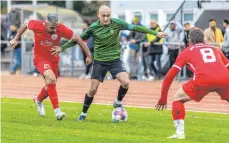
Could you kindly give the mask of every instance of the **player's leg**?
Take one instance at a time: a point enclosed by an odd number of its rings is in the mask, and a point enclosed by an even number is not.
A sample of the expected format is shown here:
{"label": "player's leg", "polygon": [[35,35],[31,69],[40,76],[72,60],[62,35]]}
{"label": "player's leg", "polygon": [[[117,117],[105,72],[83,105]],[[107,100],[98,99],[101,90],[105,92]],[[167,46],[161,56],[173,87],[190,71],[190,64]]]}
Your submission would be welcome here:
{"label": "player's leg", "polygon": [[60,110],[59,105],[58,97],[56,89],[56,83],[57,79],[55,74],[53,70],[52,69],[48,69],[46,70],[45,70],[43,74],[47,83],[47,92],[51,101],[57,120],[62,120],[66,115],[65,113]]}
{"label": "player's leg", "polygon": [[[41,90],[37,97],[36,97],[39,102],[41,102],[48,97],[47,87],[47,83],[45,79],[45,85]],[[43,77],[44,77],[44,76],[43,75]]]}
{"label": "player's leg", "polygon": [[45,115],[45,111],[44,106],[42,102],[44,99],[48,97],[47,88],[47,84],[45,84],[45,85],[41,90],[38,96],[36,96],[33,98],[35,105],[36,103],[38,113],[40,116],[44,116]]}
{"label": "player's leg", "polygon": [[175,127],[176,129],[176,133],[173,135],[167,138],[178,139],[183,139],[185,138],[184,129],[185,110],[184,103],[191,100],[191,98],[187,95],[186,94],[183,89],[182,87],[180,88],[179,88],[177,92],[176,92],[174,96],[174,100],[172,104],[172,114],[174,122]]}
{"label": "player's leg", "polygon": [[92,71],[91,80],[91,85],[90,90],[86,93],[83,106],[82,112],[78,118],[78,120],[85,120],[87,115],[87,112],[92,102],[93,102],[94,96],[96,93],[98,89],[100,82],[103,82],[105,76],[107,72],[107,67],[104,65],[100,63],[94,62]]}
{"label": "player's leg", "polygon": [[215,91],[220,95],[221,99],[227,101],[229,104],[229,88],[228,87],[224,88],[220,88]]}
{"label": "player's leg", "polygon": [[118,95],[116,100],[113,105],[115,107],[113,108],[122,107],[122,103],[121,103],[129,88],[129,77],[123,65],[121,60],[120,59],[115,61],[110,65],[109,70],[115,80],[116,77],[120,82],[121,84],[118,90]]}
{"label": "player's leg", "polygon": [[90,89],[88,93],[86,93],[84,100],[84,102],[82,112],[78,118],[78,120],[85,120],[87,115],[88,110],[92,102],[93,102],[94,96],[96,93],[98,89],[100,82],[99,80],[95,79],[91,79],[91,85]]}
{"label": "player's leg", "polygon": [[[48,97],[47,86],[46,79],[45,81],[45,86],[43,87],[38,95],[39,96],[34,97],[33,100],[37,107],[38,114],[41,116],[44,116],[45,115],[45,111],[42,101],[46,98]],[[37,68],[39,72],[43,73],[45,69],[44,68],[44,64],[48,62],[43,61],[35,60],[34,59],[34,64],[36,68],[36,70]]]}
{"label": "player's leg", "polygon": [[118,95],[116,100],[113,105],[115,107],[113,108],[122,107],[122,101],[126,94],[129,88],[129,77],[127,73],[125,72],[121,72],[117,74],[116,77],[120,82],[121,84],[118,90]]}
{"label": "player's leg", "polygon": [[185,111],[184,103],[188,101],[193,100],[197,102],[199,102],[203,97],[209,93],[209,92],[210,91],[205,88],[198,87],[196,86],[194,81],[191,80],[183,85],[176,93],[174,97],[174,100],[172,104],[172,114],[174,122],[175,127],[176,129],[176,133],[168,138],[177,139],[184,139],[185,137],[184,129]]}

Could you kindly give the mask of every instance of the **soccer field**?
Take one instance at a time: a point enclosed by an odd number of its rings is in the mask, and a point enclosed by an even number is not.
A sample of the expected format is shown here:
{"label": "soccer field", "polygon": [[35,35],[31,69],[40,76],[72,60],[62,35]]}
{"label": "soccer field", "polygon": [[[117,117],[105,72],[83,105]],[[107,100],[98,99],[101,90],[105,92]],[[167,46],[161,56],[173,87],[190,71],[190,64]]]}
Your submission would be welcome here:
{"label": "soccer field", "polygon": [[55,119],[52,107],[48,100],[44,102],[46,110],[46,116],[43,118],[37,115],[35,104],[31,100],[23,99],[2,98],[1,124],[2,126],[2,143],[42,143],[46,142],[51,143],[74,143],[128,143],[178,143],[219,143],[228,141],[229,129],[229,116],[225,114],[202,113],[192,112],[187,112],[185,125],[186,135],[186,140],[172,140],[166,139],[166,137],[173,134],[175,130],[171,117],[170,111],[159,112],[154,109],[138,108],[128,107],[127,109],[129,116],[128,121],[123,123],[111,123],[111,113],[114,107],[103,105],[94,105],[90,108],[88,116],[86,121],[77,121],[76,119],[81,111],[82,105],[78,103],[71,103],[63,102],[60,104],[63,111],[67,113],[67,118],[62,121],[58,121]]}

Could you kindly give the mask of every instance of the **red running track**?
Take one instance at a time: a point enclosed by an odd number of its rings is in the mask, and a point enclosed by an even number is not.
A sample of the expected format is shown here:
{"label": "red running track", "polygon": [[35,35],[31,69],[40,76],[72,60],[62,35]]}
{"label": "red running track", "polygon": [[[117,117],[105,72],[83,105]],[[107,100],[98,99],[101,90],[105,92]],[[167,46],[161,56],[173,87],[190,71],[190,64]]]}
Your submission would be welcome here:
{"label": "red running track", "polygon": [[[17,98],[26,98],[31,99],[40,92],[40,89],[44,86],[44,82],[43,78],[39,77],[28,76],[16,75],[13,76],[9,75],[1,75],[2,85],[2,97]],[[160,97],[160,93],[162,81],[146,82],[148,81],[136,81],[132,80],[130,83],[130,88],[126,96],[123,101],[124,105],[140,107],[148,107],[153,108],[157,102],[158,98]],[[89,90],[90,84],[90,80],[82,80],[75,78],[70,78],[62,77],[58,79],[57,85],[57,89],[60,101],[83,102],[85,93]],[[197,103],[192,101],[185,104],[187,110],[196,111],[212,112],[223,113],[229,113],[229,105],[226,101],[222,101],[219,96],[215,93],[211,93],[204,98],[201,102]],[[100,86],[97,93],[93,103],[104,104],[112,104],[117,96],[117,91],[120,85],[117,80],[106,80]],[[169,92],[168,103],[168,107],[170,110],[173,96],[176,91],[181,85],[182,83],[174,82],[171,87]]]}

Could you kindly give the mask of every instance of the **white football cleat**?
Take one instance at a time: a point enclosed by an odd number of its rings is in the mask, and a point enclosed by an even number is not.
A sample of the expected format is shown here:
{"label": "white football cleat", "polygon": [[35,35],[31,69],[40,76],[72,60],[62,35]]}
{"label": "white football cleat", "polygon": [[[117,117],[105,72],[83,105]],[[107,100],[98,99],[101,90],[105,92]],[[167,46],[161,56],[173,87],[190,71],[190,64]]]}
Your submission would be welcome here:
{"label": "white football cleat", "polygon": [[178,134],[176,133],[171,136],[167,137],[169,139],[185,139],[185,134]]}
{"label": "white football cleat", "polygon": [[33,99],[35,104],[36,104],[37,108],[37,111],[40,116],[44,117],[45,113],[45,110],[42,102],[38,101],[37,97],[33,97],[35,98]]}
{"label": "white football cleat", "polygon": [[66,117],[66,114],[59,109],[61,108],[58,108],[54,110],[55,114],[57,120],[61,120]]}

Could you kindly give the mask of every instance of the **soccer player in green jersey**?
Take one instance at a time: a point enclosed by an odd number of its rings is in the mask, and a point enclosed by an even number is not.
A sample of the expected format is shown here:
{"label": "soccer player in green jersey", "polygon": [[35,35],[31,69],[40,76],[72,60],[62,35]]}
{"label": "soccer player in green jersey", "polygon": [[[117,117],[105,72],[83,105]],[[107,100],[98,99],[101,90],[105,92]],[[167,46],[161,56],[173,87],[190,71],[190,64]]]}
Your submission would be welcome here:
{"label": "soccer player in green jersey", "polygon": [[[98,12],[98,16],[99,20],[91,24],[80,36],[84,40],[90,38],[88,37],[93,36],[94,40],[94,56],[93,54],[94,59],[93,68],[91,78],[91,85],[90,90],[86,93],[82,112],[77,120],[86,120],[87,112],[91,104],[99,86],[100,82],[103,82],[105,76],[108,71],[111,73],[113,78],[117,78],[121,84],[118,91],[118,95],[116,100],[113,105],[115,107],[113,108],[122,107],[122,103],[121,102],[128,90],[129,86],[129,78],[124,67],[120,58],[121,49],[120,48],[119,34],[120,30],[129,30],[157,35],[158,37],[162,37],[166,36],[166,33],[153,31],[143,26],[133,25],[117,19],[111,18],[111,9],[107,6],[101,6]],[[66,49],[75,45],[76,43],[73,41],[69,41],[60,47],[56,47],[54,54],[62,52]]]}

